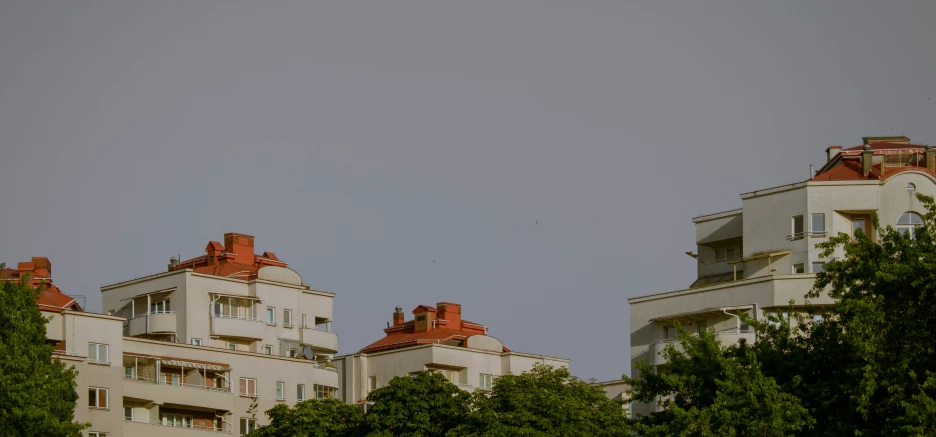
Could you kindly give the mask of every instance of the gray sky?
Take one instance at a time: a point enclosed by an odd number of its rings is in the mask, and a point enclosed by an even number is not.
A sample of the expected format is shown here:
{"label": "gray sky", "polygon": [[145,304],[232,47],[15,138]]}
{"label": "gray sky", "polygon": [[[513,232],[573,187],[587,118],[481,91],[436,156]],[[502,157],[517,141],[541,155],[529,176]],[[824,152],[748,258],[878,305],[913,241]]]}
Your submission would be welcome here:
{"label": "gray sky", "polygon": [[452,301],[463,303],[464,318],[491,326],[491,333],[514,350],[572,358],[573,374],[609,380],[629,371],[628,297],[686,288],[695,277],[695,264],[683,252],[694,249],[693,216],[740,207],[739,193],[806,179],[809,164],[822,164],[827,144],[857,145],[863,135],[905,134],[918,141],[936,143],[936,29],[936,1],[518,1],[332,2],[0,0],[0,260],[12,265],[31,256],[50,256],[55,280],[67,293],[86,295],[89,310],[100,310],[100,286],[165,270],[170,255],[199,256],[207,242],[232,231],[256,235],[257,252],[272,251],[298,271],[311,287],[336,292],[334,325],[344,354],[380,338],[394,307]]}

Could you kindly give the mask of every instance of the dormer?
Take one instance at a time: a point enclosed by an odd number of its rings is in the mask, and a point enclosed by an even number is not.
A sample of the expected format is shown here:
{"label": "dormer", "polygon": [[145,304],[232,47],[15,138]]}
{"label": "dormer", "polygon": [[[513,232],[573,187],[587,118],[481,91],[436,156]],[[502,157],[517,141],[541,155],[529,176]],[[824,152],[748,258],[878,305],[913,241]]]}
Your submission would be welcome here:
{"label": "dormer", "polygon": [[414,314],[414,328],[415,332],[434,330],[437,310],[431,307],[423,305],[420,305],[411,312]]}

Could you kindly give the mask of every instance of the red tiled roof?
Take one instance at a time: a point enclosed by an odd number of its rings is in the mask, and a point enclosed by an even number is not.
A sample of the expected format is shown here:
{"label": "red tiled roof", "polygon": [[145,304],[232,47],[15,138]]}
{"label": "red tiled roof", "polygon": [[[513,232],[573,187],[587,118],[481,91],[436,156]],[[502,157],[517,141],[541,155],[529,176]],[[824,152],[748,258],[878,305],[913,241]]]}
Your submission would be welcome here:
{"label": "red tiled roof", "polygon": [[[66,310],[84,311],[72,297],[66,295],[59,290],[57,286],[53,284],[49,278],[37,278],[33,272],[21,272],[17,270],[6,268],[0,271],[0,279],[17,280],[22,278],[22,273],[29,273],[30,277],[29,286],[41,288],[40,294],[36,297],[36,302],[42,311],[59,312]],[[35,268],[33,263],[20,263],[21,266]]]}
{"label": "red tiled roof", "polygon": [[[904,143],[878,142],[874,142],[869,144],[871,151],[882,150],[905,149],[907,150],[914,149],[924,149],[926,145],[920,144]],[[864,145],[860,145],[843,149],[843,151],[860,151],[864,149]]]}
{"label": "red tiled roof", "polygon": [[216,276],[229,277],[240,279],[244,279],[247,277],[256,275],[259,269],[257,266],[230,262],[226,262],[212,265],[198,266],[194,268],[194,272]]}
{"label": "red tiled roof", "polygon": [[[466,340],[473,335],[486,335],[487,328],[483,325],[461,319],[461,306],[453,303],[438,303],[438,309],[427,305],[419,305],[413,310],[413,314],[419,314],[426,319],[421,320],[419,330],[415,320],[403,321],[401,311],[394,313],[394,325],[384,329],[385,337],[361,349],[358,353],[369,353],[416,346],[426,344],[443,344],[452,340]],[[504,346],[502,351],[509,352]],[[464,341],[460,346],[465,346]]]}
{"label": "red tiled roof", "polygon": [[926,173],[936,177],[936,173],[924,167],[913,166],[893,168],[888,168],[886,173],[881,177],[881,168],[880,164],[873,165],[868,176],[865,176],[862,171],[862,166],[859,160],[843,160],[840,164],[835,166],[816,175],[811,181],[850,181],[873,180],[884,180],[897,174],[908,171],[916,171]]}

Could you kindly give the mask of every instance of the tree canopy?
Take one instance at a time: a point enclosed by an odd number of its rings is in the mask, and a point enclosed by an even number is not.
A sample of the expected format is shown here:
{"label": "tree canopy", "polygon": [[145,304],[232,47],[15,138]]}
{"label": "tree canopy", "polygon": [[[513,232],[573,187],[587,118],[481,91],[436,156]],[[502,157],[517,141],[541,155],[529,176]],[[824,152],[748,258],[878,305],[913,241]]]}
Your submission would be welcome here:
{"label": "tree canopy", "polygon": [[297,404],[292,408],[282,404],[276,406],[266,412],[270,420],[270,424],[255,431],[251,436],[264,437],[353,437],[361,435],[361,427],[363,420],[363,412],[359,406],[346,404],[338,399],[331,398],[319,400],[308,400]]}
{"label": "tree canopy", "polygon": [[772,316],[766,321],[750,321],[757,332],[758,341],[751,345],[743,343],[726,348],[720,347],[711,332],[697,335],[678,334],[684,352],[670,345],[664,353],[670,362],[659,374],[645,364],[636,366],[640,376],[631,380],[636,400],[659,403],[668,409],[637,420],[638,435],[678,435],[903,436],[936,436],[936,344],[932,333],[936,320],[936,204],[931,197],[916,195],[927,211],[922,225],[912,230],[881,227],[876,216],[871,216],[876,236],[839,234],[818,245],[827,262],[806,299],[815,299],[826,292],[834,304],[823,308],[820,318],[807,317],[817,309],[790,306],[791,321]]}
{"label": "tree canopy", "polygon": [[53,348],[46,343],[45,319],[36,305],[36,300],[39,290],[27,286],[24,279],[20,281],[10,280],[0,280],[0,421],[3,435],[54,437],[80,436],[80,432],[86,425],[73,423],[74,411],[78,399],[75,380],[76,373],[73,367],[68,368],[52,356]]}

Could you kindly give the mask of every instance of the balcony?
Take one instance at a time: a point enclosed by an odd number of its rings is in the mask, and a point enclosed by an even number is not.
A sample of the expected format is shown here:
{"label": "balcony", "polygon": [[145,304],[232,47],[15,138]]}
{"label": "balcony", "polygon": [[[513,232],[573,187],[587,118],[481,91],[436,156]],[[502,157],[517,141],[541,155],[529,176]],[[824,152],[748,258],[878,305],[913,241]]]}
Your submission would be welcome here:
{"label": "balcony", "polygon": [[176,316],[174,312],[168,311],[155,311],[148,314],[138,315],[128,321],[128,336],[138,336],[146,334],[171,334],[176,332]]}
{"label": "balcony", "polygon": [[303,327],[300,329],[301,333],[301,343],[307,345],[311,346],[314,348],[329,351],[333,353],[337,353],[337,347],[338,339],[336,334],[334,333],[309,327]]}
{"label": "balcony", "polygon": [[220,433],[231,434],[231,424],[224,423],[224,428],[219,430],[213,427],[209,427],[193,425],[190,427],[170,426],[164,425],[161,422],[153,421],[124,420],[123,425],[123,435],[132,436],[171,437],[196,437],[210,435],[209,433]]}
{"label": "balcony", "polygon": [[[125,377],[123,387],[123,396],[128,397],[153,401],[158,404],[166,403],[226,411],[232,411],[234,398],[229,388],[220,388],[181,383],[177,385],[160,383],[152,379]],[[126,435],[149,435],[144,433]]]}
{"label": "balcony", "polygon": [[[674,343],[677,351],[683,351],[682,345],[675,339],[668,339],[651,343],[649,349],[647,358],[650,365],[654,366],[658,366],[666,364],[666,359],[662,354],[667,344]],[[738,343],[743,337],[748,343],[752,343],[756,340],[754,331],[748,331],[730,330],[728,331],[715,332],[716,340],[720,341],[723,347],[727,347]]]}
{"label": "balcony", "polygon": [[211,335],[257,340],[263,339],[266,326],[265,323],[256,319],[221,316],[215,315],[211,317]]}

